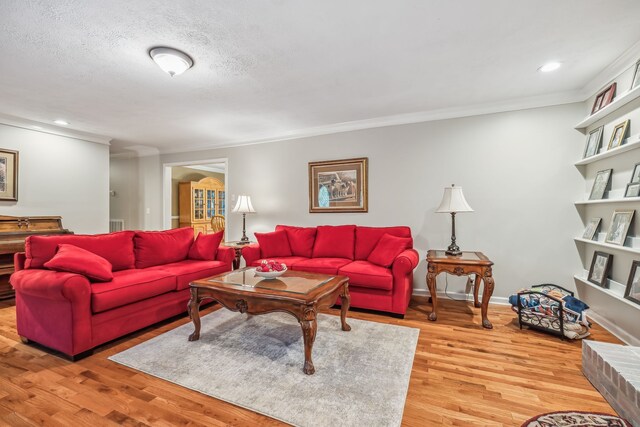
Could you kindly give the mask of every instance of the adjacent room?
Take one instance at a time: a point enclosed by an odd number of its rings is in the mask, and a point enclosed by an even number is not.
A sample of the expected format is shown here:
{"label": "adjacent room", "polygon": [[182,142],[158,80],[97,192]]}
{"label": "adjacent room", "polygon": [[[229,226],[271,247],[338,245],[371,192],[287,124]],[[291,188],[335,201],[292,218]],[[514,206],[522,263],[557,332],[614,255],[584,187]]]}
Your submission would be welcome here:
{"label": "adjacent room", "polygon": [[632,0],[531,0],[175,1],[114,0],[105,2],[4,0],[0,4],[0,337],[0,425],[273,426],[640,426],[640,188],[640,3]]}

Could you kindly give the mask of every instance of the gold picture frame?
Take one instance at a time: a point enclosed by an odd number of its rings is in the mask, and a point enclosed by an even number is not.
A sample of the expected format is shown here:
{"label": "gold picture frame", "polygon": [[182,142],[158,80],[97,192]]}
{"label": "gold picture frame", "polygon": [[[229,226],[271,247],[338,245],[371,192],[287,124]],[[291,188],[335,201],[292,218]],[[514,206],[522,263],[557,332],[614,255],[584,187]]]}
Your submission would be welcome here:
{"label": "gold picture frame", "polygon": [[607,150],[610,150],[614,148],[618,147],[622,145],[626,135],[630,121],[629,119],[628,119],[621,123],[620,123],[614,127],[608,146]]}
{"label": "gold picture frame", "polygon": [[18,201],[18,158],[19,154],[18,151],[5,149],[0,149],[0,201]]}
{"label": "gold picture frame", "polygon": [[309,162],[308,168],[309,172],[309,213],[356,212],[368,212],[368,158],[358,158],[339,160]]}

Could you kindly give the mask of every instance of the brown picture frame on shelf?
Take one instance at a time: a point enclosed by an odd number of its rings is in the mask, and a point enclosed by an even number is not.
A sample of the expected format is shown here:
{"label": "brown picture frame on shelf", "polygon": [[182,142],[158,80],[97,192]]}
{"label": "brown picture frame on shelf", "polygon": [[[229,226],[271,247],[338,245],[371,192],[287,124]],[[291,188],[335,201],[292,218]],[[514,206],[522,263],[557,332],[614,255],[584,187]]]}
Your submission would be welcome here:
{"label": "brown picture frame on shelf", "polygon": [[606,106],[612,102],[615,96],[617,84],[618,83],[614,82],[598,94],[595,99],[592,109],[591,114],[595,113]]}
{"label": "brown picture frame on shelf", "polygon": [[633,221],[635,210],[631,209],[616,209],[613,214],[605,239],[605,243],[621,246],[624,246],[629,229]]}
{"label": "brown picture frame on shelf", "polygon": [[0,149],[0,201],[18,201],[18,169],[19,165],[18,160],[19,156],[19,152],[17,151],[5,149]]}
{"label": "brown picture frame on shelf", "polygon": [[639,59],[637,63],[636,63],[634,75],[630,89],[631,90],[635,89],[636,87],[640,86],[640,61]]}
{"label": "brown picture frame on shelf", "polygon": [[640,261],[635,259],[632,263],[630,273],[624,295],[625,299],[632,301],[637,304],[640,304]]}
{"label": "brown picture frame on shelf", "polygon": [[640,195],[640,182],[633,182],[627,184],[625,192],[625,198],[628,197],[639,197]]}
{"label": "brown picture frame on shelf", "polygon": [[622,145],[627,133],[630,121],[629,118],[623,122],[616,125],[613,130],[611,136],[607,149],[608,150],[618,147]]}
{"label": "brown picture frame on shelf", "polygon": [[590,195],[588,200],[598,200],[603,199],[604,195],[609,188],[611,180],[613,169],[607,169],[605,170],[598,171],[595,177]]}
{"label": "brown picture frame on shelf", "polygon": [[601,218],[591,218],[587,224],[583,233],[582,238],[588,240],[594,240],[595,235],[596,236],[601,224]]}
{"label": "brown picture frame on shelf", "polygon": [[587,279],[590,282],[604,288],[608,288],[608,282],[607,282],[613,259],[613,255],[603,252],[595,251],[592,260]]}
{"label": "brown picture frame on shelf", "polygon": [[589,132],[587,139],[583,156],[585,158],[591,157],[598,154],[600,147],[601,149],[601,145],[603,130],[604,126],[601,126]]}
{"label": "brown picture frame on shelf", "polygon": [[368,212],[368,157],[350,159],[309,162],[309,213],[332,213],[337,212],[364,213]]}

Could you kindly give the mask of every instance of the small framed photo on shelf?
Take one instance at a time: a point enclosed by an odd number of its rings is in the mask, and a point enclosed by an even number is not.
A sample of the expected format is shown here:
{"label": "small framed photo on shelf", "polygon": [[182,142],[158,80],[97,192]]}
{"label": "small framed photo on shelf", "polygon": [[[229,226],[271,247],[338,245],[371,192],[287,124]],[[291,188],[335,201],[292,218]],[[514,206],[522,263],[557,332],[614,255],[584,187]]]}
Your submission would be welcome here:
{"label": "small framed photo on shelf", "polygon": [[640,71],[639,73],[640,67],[640,59],[636,64],[634,75],[631,86],[630,90],[632,90],[639,86],[640,86]]}
{"label": "small framed photo on shelf", "polygon": [[593,257],[587,279],[590,282],[607,289],[608,285],[607,281],[613,260],[613,255],[598,251],[595,251]]}
{"label": "small framed photo on shelf", "polygon": [[634,302],[640,305],[640,261],[636,260],[632,262],[632,264],[630,273],[625,292],[625,298]]}
{"label": "small framed photo on shelf", "polygon": [[585,228],[582,238],[588,240],[593,240],[596,235],[601,223],[601,218],[593,218],[591,219],[590,219]]}
{"label": "small framed photo on shelf", "polygon": [[640,195],[640,182],[635,182],[637,183],[628,183],[626,189],[625,193],[625,197],[639,197]]}
{"label": "small framed photo on shelf", "polygon": [[632,222],[635,210],[615,210],[613,214],[609,229],[605,238],[605,243],[623,246],[626,240],[627,234]]}
{"label": "small framed photo on shelf", "polygon": [[612,133],[608,146],[608,150],[620,146],[623,142],[627,132],[630,120],[627,119],[623,122],[615,126]]}
{"label": "small framed photo on shelf", "polygon": [[602,137],[603,131],[604,126],[600,126],[589,133],[587,140],[584,154],[583,158],[591,157],[597,154],[601,146]]}
{"label": "small framed photo on shelf", "polygon": [[608,169],[597,172],[592,188],[589,198],[589,200],[595,200],[602,199],[605,193],[608,189],[611,181],[612,169]]}
{"label": "small framed photo on shelf", "polygon": [[614,82],[598,94],[595,99],[591,114],[595,113],[607,105],[611,103],[614,98],[617,84]]}
{"label": "small framed photo on shelf", "polygon": [[634,167],[631,178],[630,183],[635,183],[640,182],[640,163],[637,163]]}

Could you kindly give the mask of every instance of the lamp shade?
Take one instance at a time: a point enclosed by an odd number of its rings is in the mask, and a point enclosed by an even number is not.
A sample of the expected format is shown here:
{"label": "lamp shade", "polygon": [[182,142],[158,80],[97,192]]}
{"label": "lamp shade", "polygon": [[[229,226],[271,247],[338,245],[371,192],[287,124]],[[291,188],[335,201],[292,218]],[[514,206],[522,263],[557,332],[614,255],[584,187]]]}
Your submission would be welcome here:
{"label": "lamp shade", "polygon": [[241,213],[255,213],[254,209],[251,202],[250,196],[244,195],[240,195],[232,212]]}
{"label": "lamp shade", "polygon": [[463,194],[462,187],[455,187],[455,184],[450,187],[445,187],[443,197],[440,205],[436,211],[437,213],[468,212],[473,212],[473,209],[469,205],[465,199]]}

